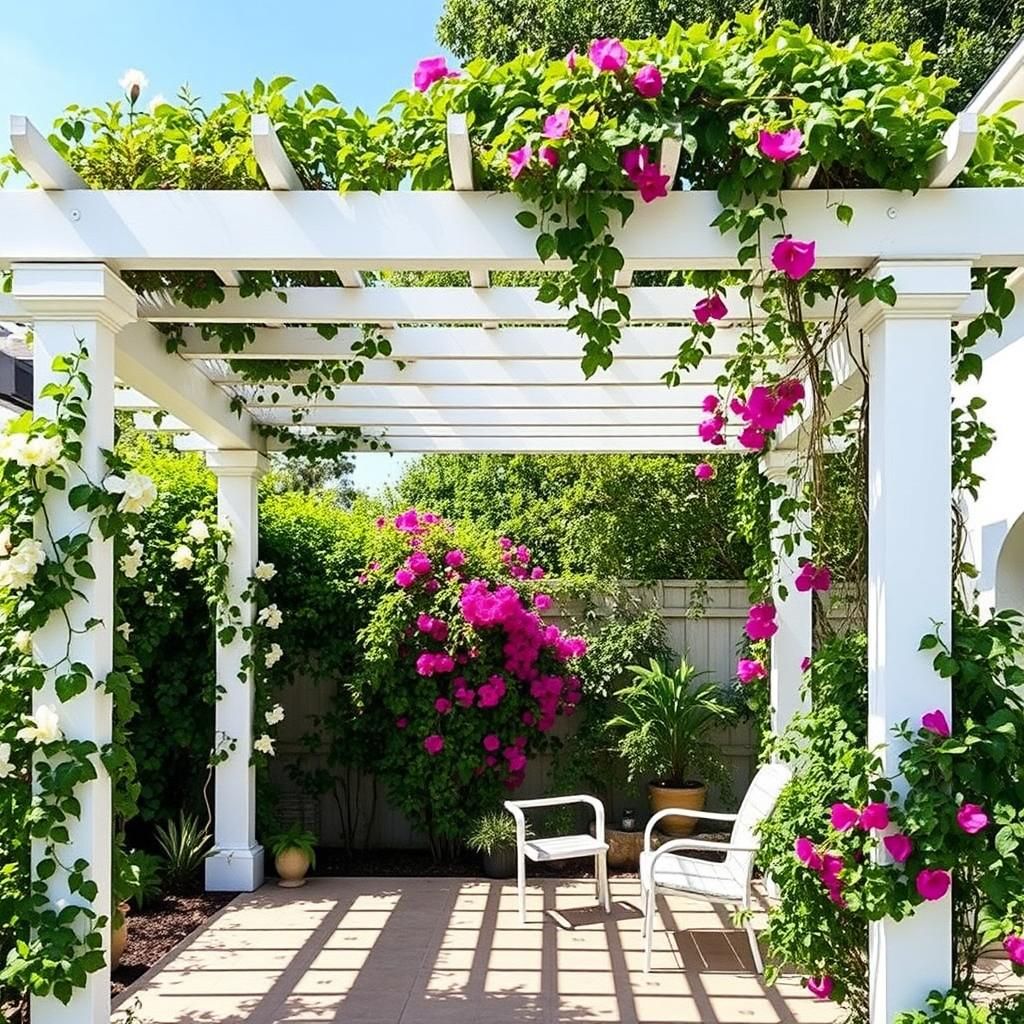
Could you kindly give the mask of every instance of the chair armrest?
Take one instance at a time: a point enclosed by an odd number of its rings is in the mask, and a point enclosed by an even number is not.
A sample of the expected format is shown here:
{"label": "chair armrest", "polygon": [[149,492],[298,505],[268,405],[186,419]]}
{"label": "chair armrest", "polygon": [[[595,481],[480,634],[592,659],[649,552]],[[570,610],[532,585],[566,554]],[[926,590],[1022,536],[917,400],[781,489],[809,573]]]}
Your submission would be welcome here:
{"label": "chair armrest", "polygon": [[579,794],[559,797],[542,798],[514,801],[504,801],[504,807],[516,818],[517,830],[521,826],[525,832],[525,820],[524,809],[565,805],[580,803],[587,803],[593,808],[595,815],[595,835],[599,840],[603,840],[605,828],[605,815],[603,803],[598,799],[588,795]]}
{"label": "chair armrest", "polygon": [[732,852],[757,852],[758,846],[741,845],[729,843],[695,839],[681,838],[664,843],[655,850],[649,863],[652,872],[658,859],[664,854],[687,850],[695,850],[725,853]]}
{"label": "chair armrest", "polygon": [[678,808],[666,808],[652,815],[645,828],[644,839],[644,851],[650,851],[651,838],[655,824],[660,820],[668,816],[684,816],[692,818],[726,822],[735,822],[737,814]]}

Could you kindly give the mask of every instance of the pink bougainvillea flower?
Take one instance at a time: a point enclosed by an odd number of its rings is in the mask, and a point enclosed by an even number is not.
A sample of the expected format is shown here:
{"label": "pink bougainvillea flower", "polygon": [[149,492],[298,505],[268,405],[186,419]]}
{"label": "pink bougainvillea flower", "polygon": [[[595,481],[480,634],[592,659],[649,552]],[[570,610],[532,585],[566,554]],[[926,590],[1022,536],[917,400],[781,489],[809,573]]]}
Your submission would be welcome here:
{"label": "pink bougainvillea flower", "polygon": [[656,65],[648,64],[639,70],[633,78],[633,86],[639,94],[646,98],[655,98],[663,91],[664,83],[662,74]]}
{"label": "pink bougainvillea flower", "polygon": [[435,710],[440,714],[446,714],[450,712],[452,708],[452,704],[451,701],[443,697],[438,697],[434,703]]}
{"label": "pink bougainvillea flower", "polygon": [[859,822],[860,828],[865,831],[875,830],[883,831],[889,827],[890,821],[890,808],[885,802],[873,802],[866,805],[860,815]]}
{"label": "pink bougainvillea flower", "polygon": [[604,38],[595,40],[591,44],[589,50],[589,59],[599,71],[618,71],[624,67],[628,59],[628,54],[622,43],[616,38]]}
{"label": "pink bougainvillea flower", "polygon": [[625,151],[621,157],[621,165],[628,178],[633,179],[640,175],[650,164],[650,155],[649,148],[645,145],[641,145]]}
{"label": "pink bougainvillea flower", "polygon": [[508,153],[509,171],[511,178],[516,179],[526,168],[532,159],[533,153],[532,146],[528,143],[518,149]]}
{"label": "pink bougainvillea flower", "polygon": [[800,154],[803,141],[802,132],[796,127],[783,132],[759,131],[758,146],[761,153],[769,159],[778,162],[787,162]]}
{"label": "pink bougainvillea flower", "polygon": [[987,814],[981,806],[971,803],[965,803],[958,811],[956,816],[958,824],[963,831],[973,836],[987,827],[990,820]]}
{"label": "pink bougainvillea flower", "polygon": [[1014,934],[1006,937],[1003,941],[1003,947],[1012,962],[1018,965],[1024,965],[1024,936],[1018,934]]}
{"label": "pink bougainvillea flower", "polygon": [[828,1000],[831,996],[834,989],[834,982],[832,978],[828,976],[822,976],[820,977],[807,979],[807,989],[817,1000],[822,1001]]}
{"label": "pink bougainvillea flower", "polygon": [[552,603],[552,599],[550,595],[539,593],[534,596],[534,604],[537,609],[542,611],[551,607]]}
{"label": "pink bougainvillea flower", "polygon": [[671,179],[669,175],[662,174],[657,166],[651,165],[646,168],[631,180],[639,191],[641,198],[645,203],[649,203],[659,198],[667,197]]}
{"label": "pink bougainvillea flower", "polygon": [[947,738],[951,736],[951,731],[949,723],[944,713],[941,709],[937,709],[922,716],[922,728],[927,731],[942,738]]}
{"label": "pink bougainvillea flower", "polygon": [[830,807],[830,819],[832,827],[838,831],[845,831],[855,826],[859,821],[860,815],[856,808],[847,803],[839,803],[837,802]]}
{"label": "pink bougainvillea flower", "polygon": [[763,449],[766,439],[764,431],[752,425],[748,425],[740,433],[737,438],[738,442],[744,447],[753,451],[759,451]]}
{"label": "pink bougainvillea flower", "polygon": [[574,46],[567,54],[565,60],[570,71],[575,70],[577,65],[577,54]]}
{"label": "pink bougainvillea flower", "polygon": [[826,592],[831,588],[831,573],[829,568],[824,565],[818,566],[809,561],[804,563],[794,581],[795,588],[801,592],[815,591]]}
{"label": "pink bougainvillea flower", "polygon": [[401,588],[407,588],[411,586],[415,580],[415,575],[409,568],[401,568],[396,571],[394,579],[397,586]]}
{"label": "pink bougainvillea flower", "polygon": [[714,413],[718,408],[720,401],[717,395],[713,394],[709,394],[702,400],[702,410],[707,413]]}
{"label": "pink bougainvillea flower", "polygon": [[506,537],[500,537],[499,540],[499,545],[504,551],[509,549],[514,545],[510,538]]}
{"label": "pink bougainvillea flower", "polygon": [[900,863],[904,863],[910,856],[913,850],[913,844],[910,838],[904,834],[900,833],[895,833],[884,838],[883,843],[886,849],[895,862]]}
{"label": "pink bougainvillea flower", "polygon": [[817,851],[813,842],[808,837],[798,837],[794,844],[794,853],[798,860],[806,867],[814,871],[820,871],[822,867],[822,859],[820,855]]}
{"label": "pink bougainvillea flower", "polygon": [[465,556],[463,552],[457,548],[448,552],[445,556],[445,564],[450,567],[456,568],[462,566],[465,562]]}
{"label": "pink bougainvillea flower", "polygon": [[530,578],[533,580],[539,580],[545,578],[546,574],[545,570],[540,566],[534,566],[530,572]]}
{"label": "pink bougainvillea flower", "polygon": [[927,901],[935,901],[943,898],[949,890],[951,883],[951,876],[949,871],[942,869],[926,869],[921,870],[918,874],[915,881],[917,891],[922,898]]}
{"label": "pink bougainvillea flower", "polygon": [[822,857],[822,866],[820,872],[823,883],[828,887],[833,887],[837,884],[840,873],[844,866],[843,858],[837,854],[827,853]]}
{"label": "pink bougainvillea flower", "polygon": [[714,444],[716,438],[721,437],[726,424],[725,418],[719,414],[717,414],[703,420],[698,426],[698,434],[703,441]]}
{"label": "pink bougainvillea flower", "polygon": [[421,92],[427,91],[434,82],[451,76],[452,74],[447,67],[445,57],[438,56],[421,59],[414,69],[413,80],[414,87]]}
{"label": "pink bougainvillea flower", "polygon": [[805,656],[800,662],[800,666],[801,672],[807,672],[811,665],[811,659],[809,656]]}
{"label": "pink bougainvillea flower", "polygon": [[396,728],[400,730],[404,730],[408,725],[408,720],[406,716],[401,716],[395,719],[395,724]]}
{"label": "pink bougainvillea flower", "polygon": [[802,241],[794,239],[790,236],[785,236],[777,242],[772,251],[771,258],[772,265],[792,280],[799,280],[806,276],[813,268],[815,264],[815,241]]}
{"label": "pink bougainvillea flower", "polygon": [[745,685],[757,679],[764,678],[767,674],[765,667],[760,660],[752,659],[739,659],[736,672],[739,682]]}
{"label": "pink bougainvillea flower", "polygon": [[406,567],[418,576],[431,572],[432,564],[430,558],[422,552],[415,552],[406,560]]}
{"label": "pink bougainvillea flower", "polygon": [[705,324],[710,320],[724,318],[727,314],[727,308],[721,297],[716,293],[697,302],[693,309],[694,317],[699,324]]}
{"label": "pink bougainvillea flower", "polygon": [[495,734],[489,734],[483,737],[482,744],[485,750],[492,753],[498,750],[501,745],[500,738]]}
{"label": "pink bougainvillea flower", "polygon": [[698,480],[705,481],[713,479],[715,475],[715,471],[714,466],[706,462],[701,462],[696,465],[694,471],[694,475]]}
{"label": "pink bougainvillea flower", "polygon": [[777,632],[778,626],[775,620],[776,611],[774,605],[767,603],[763,603],[752,606],[749,610],[745,630],[749,638],[753,640],[768,639]]}
{"label": "pink bougainvillea flower", "polygon": [[542,133],[547,139],[560,139],[568,135],[571,119],[571,110],[567,107],[560,107],[556,112],[547,116],[544,122]]}
{"label": "pink bougainvillea flower", "polygon": [[560,158],[558,150],[551,146],[540,146],[538,153],[539,158],[552,168],[558,165]]}
{"label": "pink bougainvillea flower", "polygon": [[383,528],[387,524],[387,519],[382,516],[376,518],[375,522],[375,526],[379,529]]}
{"label": "pink bougainvillea flower", "polygon": [[436,734],[432,734],[424,739],[423,744],[424,748],[429,755],[434,756],[440,753],[444,747],[444,738],[440,735]]}

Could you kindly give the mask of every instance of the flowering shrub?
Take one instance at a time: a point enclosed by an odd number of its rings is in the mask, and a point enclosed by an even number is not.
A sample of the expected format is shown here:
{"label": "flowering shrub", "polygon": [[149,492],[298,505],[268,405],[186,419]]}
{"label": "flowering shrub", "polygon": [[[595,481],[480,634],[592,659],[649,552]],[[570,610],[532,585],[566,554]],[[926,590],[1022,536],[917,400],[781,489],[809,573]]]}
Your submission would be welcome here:
{"label": "flowering shrub", "polygon": [[578,666],[587,649],[584,641],[542,621],[538,611],[551,603],[543,589],[544,569],[533,562],[530,550],[503,537],[498,543],[480,541],[472,532],[454,528],[434,514],[409,509],[392,520],[380,520],[377,548],[362,577],[377,601],[360,639],[364,656],[353,686],[366,723],[379,730],[380,754],[374,769],[387,785],[390,798],[429,839],[436,856],[464,837],[472,820],[522,783],[530,755],[551,745],[551,733],[559,715],[573,715],[582,695]]}

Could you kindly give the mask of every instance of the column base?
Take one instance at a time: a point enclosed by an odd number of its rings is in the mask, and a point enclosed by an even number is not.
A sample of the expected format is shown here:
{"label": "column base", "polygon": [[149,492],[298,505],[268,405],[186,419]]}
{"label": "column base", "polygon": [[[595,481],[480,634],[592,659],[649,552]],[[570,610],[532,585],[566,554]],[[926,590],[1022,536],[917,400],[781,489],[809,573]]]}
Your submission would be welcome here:
{"label": "column base", "polygon": [[251,892],[260,887],[264,880],[264,850],[262,846],[256,845],[250,848],[232,849],[219,849],[205,860],[205,890],[211,892]]}

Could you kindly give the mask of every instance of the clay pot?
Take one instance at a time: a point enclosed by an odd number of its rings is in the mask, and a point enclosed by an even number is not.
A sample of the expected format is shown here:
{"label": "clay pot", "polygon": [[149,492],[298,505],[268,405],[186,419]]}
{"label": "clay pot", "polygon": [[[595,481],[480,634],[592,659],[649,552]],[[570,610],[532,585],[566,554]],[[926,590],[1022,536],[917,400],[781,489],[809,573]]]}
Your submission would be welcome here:
{"label": "clay pot", "polygon": [[275,868],[279,877],[278,886],[287,888],[303,886],[306,881],[306,875],[311,864],[305,853],[297,849],[288,849],[275,857]]}
{"label": "clay pot", "polygon": [[110,962],[111,970],[116,969],[120,962],[128,939],[128,915],[130,908],[129,903],[121,903],[118,908],[122,917],[120,927],[112,928],[111,935]]}
{"label": "clay pot", "polygon": [[483,870],[486,877],[496,879],[505,879],[515,877],[517,869],[516,849],[507,847],[499,847],[490,852],[483,855]]}
{"label": "clay pot", "polygon": [[[703,810],[705,806],[707,790],[703,784],[692,784],[678,788],[655,782],[648,786],[650,807],[653,814],[668,808]],[[688,837],[694,830],[697,824],[697,819],[688,817],[670,815],[658,821],[658,828],[667,835],[674,837]]]}

